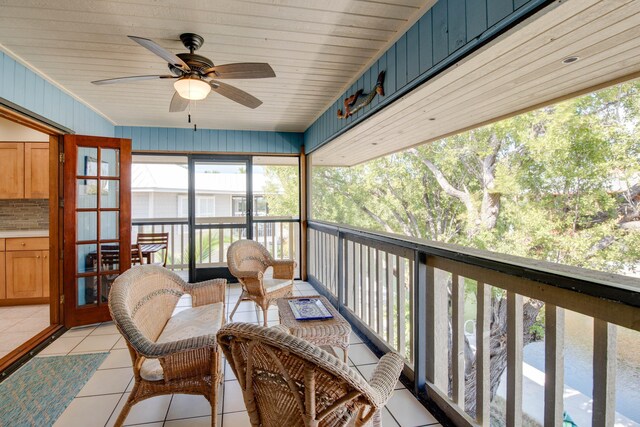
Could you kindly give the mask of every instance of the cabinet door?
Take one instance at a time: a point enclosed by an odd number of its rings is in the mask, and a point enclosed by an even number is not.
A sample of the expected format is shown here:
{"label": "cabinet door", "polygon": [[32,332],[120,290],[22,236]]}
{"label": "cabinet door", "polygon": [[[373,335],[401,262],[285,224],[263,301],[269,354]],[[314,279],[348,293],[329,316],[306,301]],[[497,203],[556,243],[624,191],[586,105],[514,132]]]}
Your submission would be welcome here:
{"label": "cabinet door", "polygon": [[45,199],[49,197],[49,143],[25,143],[25,150],[24,191],[24,197],[30,199]]}
{"label": "cabinet door", "polygon": [[11,251],[6,253],[6,295],[7,299],[25,298],[34,298],[43,297],[42,285],[43,281],[42,272],[42,251]]}
{"label": "cabinet door", "polygon": [[42,297],[49,297],[50,293],[50,274],[49,267],[50,269],[49,251],[42,251]]}
{"label": "cabinet door", "polygon": [[0,178],[0,199],[18,199],[24,197],[24,143],[0,143],[0,171],[2,171]]}
{"label": "cabinet door", "polygon": [[4,252],[0,252],[0,300],[4,300],[6,297],[5,270],[5,254]]}

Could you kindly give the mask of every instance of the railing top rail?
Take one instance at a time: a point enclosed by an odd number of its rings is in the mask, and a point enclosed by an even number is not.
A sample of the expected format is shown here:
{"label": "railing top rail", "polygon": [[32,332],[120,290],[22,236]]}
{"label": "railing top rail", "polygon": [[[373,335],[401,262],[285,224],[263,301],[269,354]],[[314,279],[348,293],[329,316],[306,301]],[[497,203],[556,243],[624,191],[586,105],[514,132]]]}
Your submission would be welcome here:
{"label": "railing top rail", "polygon": [[[159,225],[188,224],[188,218],[139,218],[132,220],[132,225]],[[210,224],[211,223],[243,223],[247,219],[244,216],[240,217],[198,217],[197,221],[205,221]],[[253,222],[300,222],[299,218],[288,216],[253,216]]]}
{"label": "railing top rail", "polygon": [[150,218],[148,219],[132,219],[132,226],[145,225],[177,225],[184,224],[184,225],[188,224],[188,218]]}
{"label": "railing top rail", "polygon": [[543,261],[471,248],[453,244],[444,243],[383,232],[372,231],[350,226],[322,221],[314,220],[308,222],[309,228],[333,234],[342,233],[346,235],[353,235],[425,253],[429,255],[437,256],[489,269],[516,276],[600,298],[604,298],[631,306],[640,308],[640,279],[621,275]]}

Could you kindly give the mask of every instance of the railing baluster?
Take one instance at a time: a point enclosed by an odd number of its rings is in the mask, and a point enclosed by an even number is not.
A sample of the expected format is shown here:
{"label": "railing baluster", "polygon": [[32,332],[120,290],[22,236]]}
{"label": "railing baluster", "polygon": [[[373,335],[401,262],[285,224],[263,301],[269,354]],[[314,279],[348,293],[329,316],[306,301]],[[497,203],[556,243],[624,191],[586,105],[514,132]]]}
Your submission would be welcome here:
{"label": "railing baluster", "polygon": [[593,401],[592,426],[614,426],[616,405],[615,401],[616,387],[615,388],[617,362],[616,357],[617,335],[617,326],[611,323],[598,319],[594,319],[593,360]]}
{"label": "railing baluster", "polygon": [[395,347],[395,341],[394,320],[395,316],[394,311],[394,302],[393,281],[394,277],[393,270],[393,263],[391,254],[388,252],[386,257],[387,263],[387,284],[386,282],[387,290],[387,342],[393,347]]}
{"label": "railing baluster", "polygon": [[448,272],[427,265],[426,314],[426,335],[427,339],[426,350],[426,368],[425,372],[427,381],[432,383],[441,390],[448,391],[448,322],[447,299],[447,283],[449,275]]}
{"label": "railing baluster", "polygon": [[366,314],[368,308],[366,302],[366,283],[367,277],[366,268],[365,245],[361,243],[360,248],[360,283],[359,287],[360,295],[360,311],[359,316],[362,320],[366,322],[365,318]]}
{"label": "railing baluster", "polygon": [[415,324],[413,323],[414,315],[414,300],[415,296],[414,281],[415,277],[414,264],[414,259],[408,259],[407,262],[409,267],[407,272],[408,288],[408,319],[407,324],[409,329],[408,333],[409,341],[409,360],[414,361],[414,350]]}
{"label": "railing baluster", "polygon": [[476,297],[477,305],[476,338],[476,418],[480,425],[488,426],[490,421],[490,331],[491,309],[491,291],[490,286],[478,280]]}
{"label": "railing baluster", "polygon": [[[297,227],[294,227],[294,223],[290,222],[288,224],[289,231],[288,234],[288,240],[289,250],[288,259],[295,259],[300,251],[294,249],[294,243],[296,243],[296,247],[298,241],[297,234]],[[285,235],[282,235],[283,240]],[[282,229],[281,232],[282,234]]]}
{"label": "railing baluster", "polygon": [[522,353],[523,347],[523,301],[522,296],[509,290],[507,293],[507,399],[506,403],[507,407],[506,420],[507,425],[515,427],[520,427],[522,424],[522,371],[523,357]]}
{"label": "railing baluster", "polygon": [[397,297],[397,306],[398,314],[397,312],[398,344],[398,350],[401,355],[406,356],[406,323],[405,316],[406,312],[405,267],[405,259],[398,256],[396,256],[397,274],[397,284],[398,288]]}
{"label": "railing baluster", "polygon": [[548,303],[545,306],[545,379],[544,406],[545,410],[544,421],[544,426],[556,426],[562,424],[563,416],[564,365],[564,309]]}
{"label": "railing baluster", "polygon": [[361,262],[360,253],[358,249],[359,244],[354,243],[354,310],[355,314],[359,316],[361,315],[360,308],[360,296],[361,282],[360,278],[361,274],[361,270],[359,267]]}
{"label": "railing baluster", "polygon": [[375,259],[372,255],[373,248],[367,246],[368,266],[368,288],[369,292],[368,317],[369,323],[368,323],[371,328],[374,328],[374,312],[377,310],[374,310],[374,294],[375,296],[374,284]]}
{"label": "railing baluster", "polygon": [[379,335],[383,336],[383,312],[384,310],[382,293],[383,289],[381,281],[382,281],[384,276],[383,269],[383,259],[382,261],[383,253],[378,249],[376,249],[376,290],[377,294],[376,301],[376,331]]}
{"label": "railing baluster", "polygon": [[460,406],[464,407],[465,393],[465,377],[464,336],[464,278],[455,273],[452,273],[452,362],[452,400]]}

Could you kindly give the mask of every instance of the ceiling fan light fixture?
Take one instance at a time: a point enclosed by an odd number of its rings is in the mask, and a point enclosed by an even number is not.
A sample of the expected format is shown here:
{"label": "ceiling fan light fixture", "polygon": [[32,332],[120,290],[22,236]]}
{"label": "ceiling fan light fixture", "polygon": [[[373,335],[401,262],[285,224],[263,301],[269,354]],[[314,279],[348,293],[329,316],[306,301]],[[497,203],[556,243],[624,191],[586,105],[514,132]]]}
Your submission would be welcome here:
{"label": "ceiling fan light fixture", "polygon": [[211,86],[206,82],[198,78],[189,77],[185,77],[178,80],[174,83],[174,88],[182,98],[193,100],[201,100],[205,99],[211,90]]}

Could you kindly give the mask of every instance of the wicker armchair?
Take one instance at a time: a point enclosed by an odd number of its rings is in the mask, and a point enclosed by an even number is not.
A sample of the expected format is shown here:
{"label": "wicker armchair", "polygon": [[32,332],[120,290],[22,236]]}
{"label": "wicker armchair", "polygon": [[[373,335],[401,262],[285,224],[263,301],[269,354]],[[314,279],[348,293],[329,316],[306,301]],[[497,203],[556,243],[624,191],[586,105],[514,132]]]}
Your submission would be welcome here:
{"label": "wicker armchair", "polygon": [[[270,305],[275,304],[277,299],[291,295],[293,287],[294,272],[297,262],[290,260],[274,260],[266,248],[259,243],[252,240],[239,240],[230,245],[227,252],[227,259],[228,267],[232,275],[238,279],[242,286],[243,292],[230,315],[231,321],[241,301],[252,300],[263,310],[264,326],[267,326],[267,311]],[[273,278],[264,278],[264,272],[269,267],[273,267]]]}
{"label": "wicker armchair", "polygon": [[225,326],[217,334],[218,342],[240,384],[252,426],[272,427],[283,426],[327,427],[352,425],[359,426],[370,425],[381,426],[381,410],[391,396],[404,363],[402,356],[390,352],[381,359],[368,383],[346,364],[332,355],[306,341],[283,332],[280,326],[268,328],[246,323],[233,323]]}
{"label": "wicker armchair", "polygon": [[[132,406],[145,399],[159,395],[178,393],[203,395],[210,402],[212,410],[212,426],[216,426],[217,392],[222,379],[221,356],[216,341],[215,333],[224,325],[226,279],[216,279],[195,284],[187,284],[176,274],[160,266],[154,265],[134,266],[115,280],[109,295],[109,308],[115,324],[125,339],[132,359],[135,383],[131,393],[116,422],[116,427],[123,424]],[[186,292],[192,296],[192,307],[171,316],[178,301]]]}

